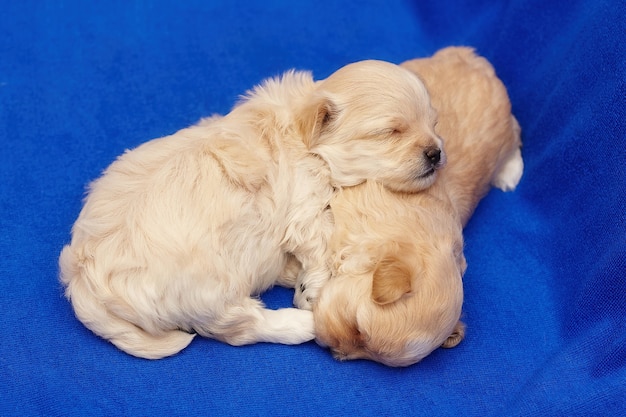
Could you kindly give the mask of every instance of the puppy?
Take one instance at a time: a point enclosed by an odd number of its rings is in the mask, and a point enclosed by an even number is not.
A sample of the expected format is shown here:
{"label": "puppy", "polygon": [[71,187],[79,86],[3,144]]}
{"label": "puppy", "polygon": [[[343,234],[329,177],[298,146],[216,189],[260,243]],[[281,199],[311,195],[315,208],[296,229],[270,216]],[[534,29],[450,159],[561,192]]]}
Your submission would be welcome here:
{"label": "puppy", "polygon": [[503,190],[512,190],[520,180],[523,168],[519,125],[513,116],[506,90],[489,63],[466,48],[446,48],[430,58],[405,62],[402,66],[418,74],[425,82],[438,116],[438,125],[435,110],[429,111],[427,132],[435,130],[443,137],[447,163],[432,187],[417,194],[397,192],[374,181],[343,190],[334,197],[331,204],[337,228],[331,242],[333,277],[324,287],[314,309],[316,340],[320,345],[330,347],[337,359],[370,359],[391,366],[407,366],[419,361],[439,346],[454,347],[463,339],[465,328],[460,319],[463,296],[462,279],[466,266],[463,250],[462,229],[491,184]]}
{"label": "puppy", "polygon": [[[73,227],[71,243],[60,253],[60,280],[79,320],[95,333],[131,355],[153,359],[175,354],[190,343],[195,333],[236,345],[264,342],[295,344],[314,339],[313,312],[293,308],[267,310],[256,296],[274,284],[296,287],[294,304],[308,310],[330,273],[328,243],[334,226],[329,204],[336,187],[356,185],[371,177],[396,191],[413,192],[429,186],[434,180],[435,155],[440,153],[441,142],[431,131],[422,136],[414,125],[422,123],[421,116],[430,106],[425,86],[413,73],[398,66],[378,61],[365,61],[346,66],[323,81],[315,83],[309,73],[292,71],[256,87],[226,117],[213,117],[173,135],[150,141],[122,155],[90,187],[82,210]],[[288,262],[296,262],[303,267],[296,275],[286,274]]]}

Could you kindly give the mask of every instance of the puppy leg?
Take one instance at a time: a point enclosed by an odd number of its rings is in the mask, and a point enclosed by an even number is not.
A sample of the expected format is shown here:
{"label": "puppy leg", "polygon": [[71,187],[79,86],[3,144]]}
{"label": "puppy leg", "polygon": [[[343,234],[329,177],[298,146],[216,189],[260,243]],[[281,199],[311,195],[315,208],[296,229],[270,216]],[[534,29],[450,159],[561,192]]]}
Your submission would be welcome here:
{"label": "puppy leg", "polygon": [[442,345],[443,348],[452,348],[456,346],[464,339],[466,326],[463,322],[459,321],[456,325],[452,333],[446,340]]}
{"label": "puppy leg", "polygon": [[288,288],[295,288],[297,279],[299,274],[302,269],[302,265],[301,264],[294,255],[288,254],[287,257],[287,261],[283,270],[279,276],[276,282],[279,285]]}
{"label": "puppy leg", "polygon": [[330,262],[330,253],[328,245],[333,229],[333,217],[329,208],[317,219],[316,223],[310,225],[311,230],[317,230],[319,233],[306,239],[301,239],[303,243],[293,252],[296,257],[302,266],[302,268],[296,280],[294,299],[294,305],[301,309],[312,310],[312,306],[317,300],[322,287],[329,279],[331,275]]}
{"label": "puppy leg", "polygon": [[292,308],[285,308],[276,310],[264,309],[262,312],[264,320],[259,327],[259,336],[261,341],[274,343],[293,344],[297,344],[313,340],[315,336],[313,313],[310,311]]}
{"label": "puppy leg", "polygon": [[241,303],[226,306],[217,317],[213,314],[206,318],[205,324],[193,326],[197,333],[203,336],[217,339],[235,346],[264,342],[288,344],[297,344],[309,341],[314,339],[314,324],[312,312],[291,308],[275,310],[266,309],[259,300],[248,298]]}

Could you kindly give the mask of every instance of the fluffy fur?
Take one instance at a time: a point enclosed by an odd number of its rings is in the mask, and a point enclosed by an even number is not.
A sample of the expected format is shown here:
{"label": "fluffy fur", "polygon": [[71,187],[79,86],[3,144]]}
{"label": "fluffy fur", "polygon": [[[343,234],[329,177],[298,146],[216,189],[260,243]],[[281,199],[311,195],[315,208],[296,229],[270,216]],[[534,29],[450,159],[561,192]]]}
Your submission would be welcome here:
{"label": "fluffy fur", "polygon": [[[376,61],[364,61],[344,67],[323,81],[315,83],[308,72],[289,72],[278,79],[271,79],[254,89],[227,116],[210,118],[168,137],[152,140],[119,157],[90,187],[82,210],[73,227],[71,244],[64,248],[60,257],[60,278],[80,322],[127,353],[144,358],[160,358],[178,352],[190,343],[196,333],[238,346],[261,341],[294,344],[314,339],[313,312],[292,308],[268,311],[255,296],[275,283],[296,288],[294,303],[308,310],[330,273],[328,247],[333,225],[329,204],[336,187],[352,186],[372,177],[394,190],[417,191],[434,182],[434,156],[441,144],[432,131],[414,130],[429,103],[426,89],[416,75],[395,65]],[[287,264],[297,262],[304,268],[293,275]]]}
{"label": "fluffy fur", "polygon": [[[520,150],[520,129],[513,115],[505,87],[497,77],[491,65],[468,48],[446,48],[430,58],[409,61],[401,65],[420,75],[425,83],[438,114],[437,133],[442,136],[448,161],[433,186],[417,194],[394,192],[373,181],[343,190],[331,202],[337,228],[331,243],[334,276],[323,289],[314,310],[317,343],[330,347],[338,359],[370,359],[392,366],[406,366],[419,361],[439,346],[454,347],[464,338],[465,325],[460,320],[463,297],[462,277],[466,268],[463,247],[462,229],[491,184],[503,190],[512,190],[522,177],[523,165]],[[435,115],[428,119],[434,124]]]}

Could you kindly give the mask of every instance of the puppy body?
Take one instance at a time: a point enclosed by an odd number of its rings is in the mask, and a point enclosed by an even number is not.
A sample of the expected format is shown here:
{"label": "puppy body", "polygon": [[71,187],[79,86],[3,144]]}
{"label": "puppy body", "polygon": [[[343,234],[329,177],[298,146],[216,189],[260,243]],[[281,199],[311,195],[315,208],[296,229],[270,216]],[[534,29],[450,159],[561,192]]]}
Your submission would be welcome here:
{"label": "puppy body", "polygon": [[[354,185],[370,177],[404,190],[419,190],[433,183],[430,161],[424,154],[426,148],[441,145],[430,137],[415,138],[408,135],[398,138],[398,149],[388,150],[380,132],[395,128],[398,121],[379,118],[372,128],[353,129],[377,107],[384,114],[399,114],[401,105],[419,112],[427,93],[422,83],[410,72],[390,64],[368,61],[345,68],[322,82],[315,83],[309,73],[289,72],[256,88],[225,117],[213,117],[168,137],[152,140],[121,156],[91,185],[82,210],[73,228],[72,243],[64,248],[60,257],[60,277],[77,316],[88,328],[130,354],[146,358],[158,358],[178,352],[193,340],[193,332],[237,345],[262,341],[292,344],[314,339],[313,313],[297,309],[267,310],[255,296],[276,283],[297,288],[294,304],[307,309],[330,274],[328,244],[334,223],[328,206],[336,186]],[[381,89],[365,92],[358,84],[360,78],[394,80],[393,90],[412,98],[408,104],[380,98]],[[357,169],[342,166],[342,155],[350,151],[365,164]],[[363,110],[351,107],[355,93],[365,99]],[[391,174],[384,170],[364,168],[390,165],[404,166]],[[303,270],[291,275],[287,265],[297,259]],[[370,145],[357,147],[355,140]]]}
{"label": "puppy body", "polygon": [[336,229],[331,244],[334,276],[324,287],[314,310],[318,344],[330,347],[338,359],[371,359],[393,366],[406,366],[419,361],[439,346],[454,347],[464,337],[464,325],[459,321],[463,299],[462,279],[466,266],[463,250],[462,229],[491,184],[505,190],[513,189],[519,181],[523,170],[520,148],[520,129],[513,116],[506,90],[487,61],[477,56],[469,48],[446,48],[430,58],[409,61],[401,65],[419,75],[425,82],[438,115],[437,133],[443,136],[448,164],[441,171],[433,186],[417,194],[394,192],[373,181],[344,190],[333,198],[331,205],[335,217]]}

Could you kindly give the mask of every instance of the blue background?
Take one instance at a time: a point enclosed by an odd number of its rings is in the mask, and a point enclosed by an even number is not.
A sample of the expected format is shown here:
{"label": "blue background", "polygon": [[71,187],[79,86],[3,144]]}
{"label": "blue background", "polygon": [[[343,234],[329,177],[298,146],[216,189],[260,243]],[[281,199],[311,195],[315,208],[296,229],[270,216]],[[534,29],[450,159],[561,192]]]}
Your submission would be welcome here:
{"label": "blue background", "polygon": [[[605,0],[589,1],[399,1],[121,1],[97,2],[59,1],[4,1],[0,11],[0,415],[230,415],[315,416],[338,415],[456,415],[479,416],[538,415],[593,416],[626,415],[626,2]],[[85,185],[126,149],[183,128],[212,113],[226,113],[242,93],[263,79],[291,68],[308,69],[320,80],[348,62],[369,58],[398,62],[432,53],[448,45],[472,45],[492,62],[510,92],[514,112],[523,128],[525,174],[515,193],[489,192],[467,227],[464,319],[468,326],[467,337],[456,349],[436,351],[417,366],[397,370],[367,361],[340,363],[312,342],[295,347],[265,344],[237,348],[199,337],[180,355],[154,362],[128,356],[84,328],[75,318],[58,282],[57,257],[79,212]],[[272,308],[291,305],[291,291],[277,287],[263,297]]]}

